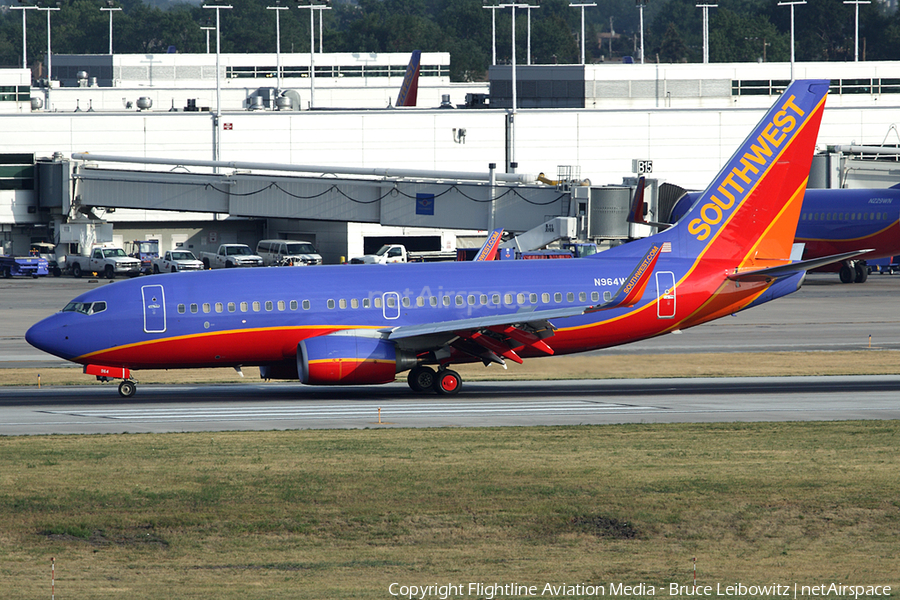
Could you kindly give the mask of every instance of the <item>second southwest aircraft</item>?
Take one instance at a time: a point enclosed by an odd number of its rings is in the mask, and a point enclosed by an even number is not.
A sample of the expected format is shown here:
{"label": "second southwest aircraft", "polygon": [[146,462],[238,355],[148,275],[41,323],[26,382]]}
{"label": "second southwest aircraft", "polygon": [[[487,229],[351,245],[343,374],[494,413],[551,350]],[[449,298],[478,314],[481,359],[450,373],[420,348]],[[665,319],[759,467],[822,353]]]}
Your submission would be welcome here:
{"label": "second southwest aircraft", "polygon": [[627,343],[698,325],[798,290],[807,270],[848,256],[844,255],[791,264],[790,255],[829,83],[810,79],[789,86],[682,220],[666,231],[586,258],[563,261],[498,261],[413,264],[390,268],[331,266],[303,269],[238,269],[175,274],[120,282],[80,295],[59,312],[30,327],[25,339],[35,347],[83,365],[87,374],[122,379],[119,390],[124,397],[136,392],[131,370],[259,366],[263,378],[297,379],[306,384],[382,384],[407,371],[411,389],[452,395],[461,389],[461,377],[449,366],[471,362],[496,363],[587,351]]}

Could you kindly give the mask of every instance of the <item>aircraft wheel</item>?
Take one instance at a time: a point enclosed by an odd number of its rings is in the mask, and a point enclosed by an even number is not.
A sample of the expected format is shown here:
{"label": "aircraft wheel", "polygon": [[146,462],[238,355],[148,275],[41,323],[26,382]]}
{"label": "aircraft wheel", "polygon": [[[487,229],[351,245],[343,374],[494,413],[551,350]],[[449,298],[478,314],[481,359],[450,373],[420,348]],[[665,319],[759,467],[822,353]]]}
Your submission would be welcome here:
{"label": "aircraft wheel", "polygon": [[416,366],[408,373],[408,384],[413,391],[419,393],[432,390],[434,389],[436,376],[434,370],[426,366]]}
{"label": "aircraft wheel", "polygon": [[118,391],[121,397],[126,398],[130,398],[135,394],[136,390],[136,386],[134,382],[127,380],[123,380],[119,385]]}
{"label": "aircraft wheel", "polygon": [[114,279],[115,277],[115,272],[112,266],[111,265],[107,265],[104,270],[104,276],[108,279]]}
{"label": "aircraft wheel", "polygon": [[850,268],[847,264],[842,264],[839,273],[840,281],[843,283],[852,283],[855,278],[855,274],[854,270]]}
{"label": "aircraft wheel", "polygon": [[451,370],[445,370],[438,373],[434,383],[434,390],[440,395],[454,395],[458,393],[461,387],[462,382],[459,374]]}
{"label": "aircraft wheel", "polygon": [[869,273],[867,265],[862,262],[858,262],[855,267],[855,283],[863,283],[867,280]]}

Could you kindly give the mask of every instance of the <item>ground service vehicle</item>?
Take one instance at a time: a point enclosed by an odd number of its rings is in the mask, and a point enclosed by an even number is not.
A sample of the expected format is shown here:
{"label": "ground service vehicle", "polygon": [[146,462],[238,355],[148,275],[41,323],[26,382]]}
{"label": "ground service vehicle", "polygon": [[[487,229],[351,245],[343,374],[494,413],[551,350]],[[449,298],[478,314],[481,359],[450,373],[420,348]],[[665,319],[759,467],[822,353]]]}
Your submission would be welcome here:
{"label": "ground service vehicle", "polygon": [[89,256],[77,255],[66,255],[66,266],[71,272],[74,277],[79,278],[86,273],[95,273],[108,279],[113,279],[118,275],[137,276],[141,274],[141,263],[138,259],[128,256],[122,248],[94,246]]}
{"label": "ground service vehicle", "polygon": [[153,260],[153,273],[192,271],[196,271],[204,269],[204,264],[199,260],[195,256],[191,251],[181,250],[174,250],[172,251],[166,251],[163,256]]}
{"label": "ground service vehicle", "polygon": [[263,266],[263,259],[259,256],[254,254],[248,245],[242,244],[221,244],[216,253],[200,252],[200,259],[206,269],[230,268],[239,267],[256,267]]}
{"label": "ground service vehicle", "polygon": [[148,240],[144,241],[135,241],[131,242],[132,250],[130,256],[141,261],[141,274],[149,274],[153,273],[153,261],[159,258],[159,244],[157,240]]}
{"label": "ground service vehicle", "polygon": [[47,260],[38,256],[30,256],[26,257],[22,256],[0,255],[0,276],[6,278],[10,278],[14,276],[30,276],[34,278],[48,274],[48,265]]}
{"label": "ground service vehicle", "polygon": [[402,244],[385,244],[375,254],[365,255],[350,259],[350,264],[385,264],[417,262],[455,261],[457,258],[457,251],[427,251],[413,252],[407,251],[406,247]]}
{"label": "ground service vehicle", "polygon": [[318,265],[322,264],[322,258],[312,243],[305,241],[283,240],[262,240],[257,245],[256,252],[263,260],[265,266],[297,266]]}

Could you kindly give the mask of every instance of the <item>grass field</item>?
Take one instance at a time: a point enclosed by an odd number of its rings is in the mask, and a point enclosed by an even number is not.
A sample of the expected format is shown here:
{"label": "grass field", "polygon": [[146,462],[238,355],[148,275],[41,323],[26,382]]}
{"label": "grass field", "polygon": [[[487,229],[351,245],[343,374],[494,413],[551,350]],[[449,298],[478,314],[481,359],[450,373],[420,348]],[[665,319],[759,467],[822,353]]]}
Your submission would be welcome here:
{"label": "grass field", "polygon": [[[49,598],[51,556],[56,560],[56,598],[202,599],[391,598],[389,584],[419,585],[475,583],[566,584],[646,583],[656,587],[691,583],[692,558],[696,556],[698,581],[702,585],[819,584],[885,585],[900,586],[900,422],[863,422],[608,426],[470,429],[320,431],[19,437],[0,438],[0,596],[7,598]],[[457,594],[450,597],[489,598],[488,594]]]}

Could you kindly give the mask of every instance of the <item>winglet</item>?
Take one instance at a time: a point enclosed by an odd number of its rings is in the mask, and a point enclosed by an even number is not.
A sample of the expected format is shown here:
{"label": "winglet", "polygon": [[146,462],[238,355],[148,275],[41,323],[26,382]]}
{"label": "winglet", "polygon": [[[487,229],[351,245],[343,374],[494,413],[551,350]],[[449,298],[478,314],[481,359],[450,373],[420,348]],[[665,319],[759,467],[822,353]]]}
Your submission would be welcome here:
{"label": "winglet", "polygon": [[416,50],[412,53],[396,102],[396,106],[415,107],[417,102],[417,92],[420,67],[421,51]]}
{"label": "winglet", "polygon": [[638,180],[633,198],[631,210],[626,221],[636,224],[649,224],[645,221],[644,214],[644,201],[645,179],[642,175]]}
{"label": "winglet", "polygon": [[496,259],[497,250],[501,241],[503,232],[503,228],[496,229],[489,235],[473,261],[484,261]]}
{"label": "winglet", "polygon": [[644,176],[640,176],[638,180],[632,202],[631,209],[626,220],[630,223],[642,225],[647,225],[653,227],[657,227],[661,229],[670,227],[672,224],[645,220],[644,213],[644,198],[646,185]]}
{"label": "winglet", "polygon": [[587,313],[621,307],[630,307],[637,303],[642,296],[650,280],[655,265],[662,249],[659,245],[653,245],[622,285],[609,301],[586,310]]}

